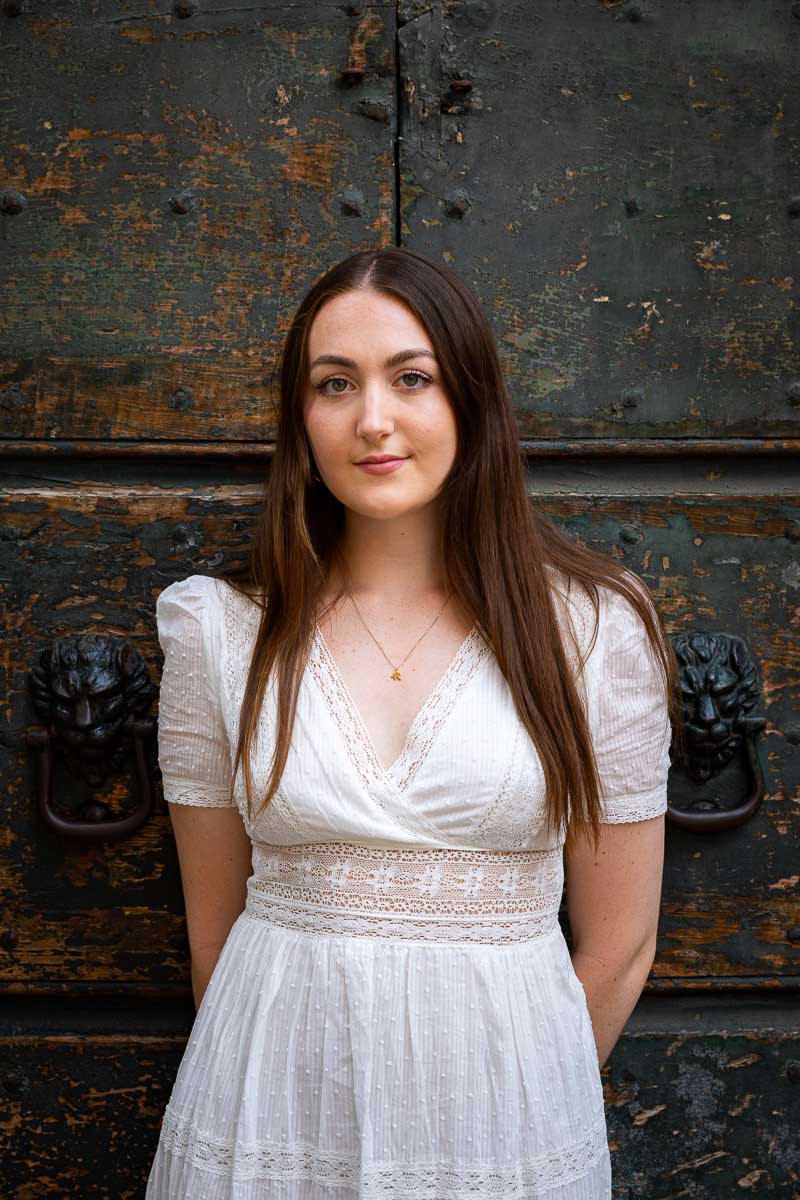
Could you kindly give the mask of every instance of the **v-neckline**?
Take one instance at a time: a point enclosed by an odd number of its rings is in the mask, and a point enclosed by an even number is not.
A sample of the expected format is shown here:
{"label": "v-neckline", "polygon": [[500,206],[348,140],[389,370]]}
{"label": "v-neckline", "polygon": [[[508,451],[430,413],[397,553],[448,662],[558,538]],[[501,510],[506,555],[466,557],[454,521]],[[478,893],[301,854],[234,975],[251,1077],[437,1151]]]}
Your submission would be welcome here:
{"label": "v-neckline", "polygon": [[[375,772],[386,782],[399,789],[398,773],[409,757],[418,740],[420,731],[426,718],[434,712],[442,696],[446,693],[465,660],[470,660],[473,643],[484,641],[475,621],[434,686],[413,717],[399,754],[388,767],[382,763],[359,709],[316,620],[314,626],[314,638],[329,672],[333,678],[344,701],[351,729],[356,731],[364,751],[371,760]],[[339,723],[341,714],[332,713]]]}

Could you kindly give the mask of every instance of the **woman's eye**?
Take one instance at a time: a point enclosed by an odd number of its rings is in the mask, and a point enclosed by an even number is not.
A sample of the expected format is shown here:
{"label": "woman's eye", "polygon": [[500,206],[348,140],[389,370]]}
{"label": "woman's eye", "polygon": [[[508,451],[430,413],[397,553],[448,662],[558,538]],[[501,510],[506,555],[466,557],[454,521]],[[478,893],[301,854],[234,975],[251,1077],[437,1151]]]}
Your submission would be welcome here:
{"label": "woman's eye", "polygon": [[319,383],[313,385],[318,392],[322,392],[324,394],[343,394],[343,389],[335,389],[334,392],[323,392],[329,383],[338,383],[346,385],[348,381],[342,377],[328,377],[328,378]]}
{"label": "woman's eye", "polygon": [[[319,383],[313,385],[317,391],[327,395],[343,395],[349,381],[343,377],[330,376]],[[421,390],[426,386],[433,382],[431,378],[422,372],[414,370],[403,373],[399,378],[403,381],[414,380],[421,380],[420,386],[411,386],[404,382],[407,391]],[[325,390],[329,384],[333,385],[340,384],[344,387],[333,387],[330,391]]]}
{"label": "woman's eye", "polygon": [[[409,371],[400,376],[401,379],[416,378],[423,381],[423,386],[431,382],[431,378],[419,371]],[[411,388],[408,390],[422,390],[421,386],[420,388]]]}

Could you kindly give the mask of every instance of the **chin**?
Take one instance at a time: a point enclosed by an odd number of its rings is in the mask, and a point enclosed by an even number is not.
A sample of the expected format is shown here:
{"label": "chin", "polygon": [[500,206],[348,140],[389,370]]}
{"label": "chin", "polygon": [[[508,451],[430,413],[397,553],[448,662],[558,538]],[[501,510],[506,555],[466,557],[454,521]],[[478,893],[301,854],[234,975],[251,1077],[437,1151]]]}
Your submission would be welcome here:
{"label": "chin", "polygon": [[399,517],[423,507],[428,501],[413,497],[405,497],[396,495],[392,497],[376,497],[365,500],[364,494],[342,498],[342,502],[346,507],[362,516],[375,519],[386,519]]}

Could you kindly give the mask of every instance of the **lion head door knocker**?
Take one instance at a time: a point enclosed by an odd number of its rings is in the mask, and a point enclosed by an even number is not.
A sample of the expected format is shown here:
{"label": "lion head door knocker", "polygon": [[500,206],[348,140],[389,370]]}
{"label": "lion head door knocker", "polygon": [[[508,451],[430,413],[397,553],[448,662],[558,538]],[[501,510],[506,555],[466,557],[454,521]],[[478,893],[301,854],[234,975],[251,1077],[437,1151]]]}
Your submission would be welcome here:
{"label": "lion head door knocker", "polygon": [[678,660],[686,726],[686,761],[683,768],[689,779],[704,784],[719,774],[737,756],[742,757],[747,777],[748,794],[744,800],[726,804],[724,797],[702,798],[680,808],[670,803],[667,815],[671,822],[681,827],[701,832],[728,829],[742,824],[757,811],[764,798],[765,784],[755,741],[766,725],[765,717],[750,712],[759,701],[760,693],[755,663],[744,641],[735,635],[686,631],[673,636],[671,640]]}
{"label": "lion head door knocker", "polygon": [[[35,711],[47,729],[26,731],[23,735],[26,744],[37,751],[37,790],[39,810],[47,826],[66,837],[97,841],[127,836],[139,828],[155,808],[156,791],[148,754],[156,728],[155,718],[146,716],[158,689],[151,683],[146,663],[131,641],[104,635],[77,635],[55,640],[49,649],[43,651],[28,677]],[[114,775],[125,771],[125,760],[133,753],[139,798],[133,810],[116,817],[108,805],[92,795],[82,803],[69,807],[55,796],[56,759],[92,793],[101,787]]]}

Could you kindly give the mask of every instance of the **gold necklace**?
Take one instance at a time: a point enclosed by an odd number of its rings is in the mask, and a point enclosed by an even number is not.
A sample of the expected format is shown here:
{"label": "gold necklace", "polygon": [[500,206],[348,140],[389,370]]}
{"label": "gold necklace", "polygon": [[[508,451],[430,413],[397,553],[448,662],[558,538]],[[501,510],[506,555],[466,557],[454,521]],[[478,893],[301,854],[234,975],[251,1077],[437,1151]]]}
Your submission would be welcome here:
{"label": "gold necklace", "polygon": [[351,600],[365,628],[383,655],[393,668],[390,679],[400,681],[401,677],[399,669],[405,662],[422,639],[437,621],[441,613],[448,602],[452,593],[448,594],[442,607],[437,615],[426,630],[423,633],[399,665],[395,665],[388,657],[380,644],[369,629],[353,597],[348,588],[346,588],[347,593]]}

